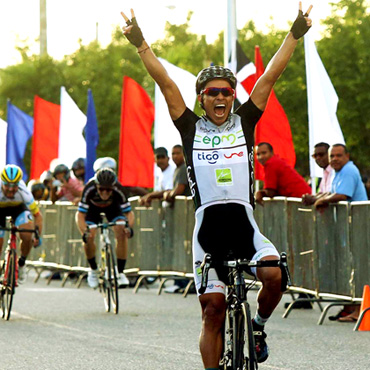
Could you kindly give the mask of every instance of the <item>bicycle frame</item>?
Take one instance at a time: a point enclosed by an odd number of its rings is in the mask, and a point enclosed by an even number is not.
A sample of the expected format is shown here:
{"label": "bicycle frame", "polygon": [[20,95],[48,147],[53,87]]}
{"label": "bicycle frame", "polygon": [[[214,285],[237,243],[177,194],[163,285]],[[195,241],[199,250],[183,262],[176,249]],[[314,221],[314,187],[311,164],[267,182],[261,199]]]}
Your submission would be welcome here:
{"label": "bicycle frame", "polygon": [[109,236],[109,228],[116,225],[121,225],[126,226],[127,222],[123,220],[118,220],[114,222],[102,223],[87,226],[88,229],[99,228],[101,232],[100,237],[100,242],[99,244],[101,252],[100,272],[99,281],[99,289],[103,296],[106,312],[110,312],[112,306],[114,313],[118,315],[119,307],[118,285],[117,278],[117,270],[115,254]]}
{"label": "bicycle frame", "polygon": [[[212,258],[210,254],[206,254],[201,266],[202,272],[201,286],[199,290],[200,295],[204,293],[207,287],[209,269],[213,266],[221,266],[228,267],[229,271],[228,278],[229,280],[227,290],[226,300],[227,306],[225,319],[224,342],[224,348],[223,355],[220,362],[220,369],[227,370],[254,370],[258,368],[250,309],[249,303],[247,301],[247,293],[254,284],[254,282],[247,287],[243,274],[246,267],[280,267],[283,276],[282,283],[282,290],[285,290],[286,285],[291,285],[290,276],[287,264],[287,258],[285,253],[281,253],[280,260],[270,260],[252,261],[248,260],[234,259],[218,263],[212,263]],[[244,354],[244,346],[248,341],[248,347]]]}
{"label": "bicycle frame", "polygon": [[[18,272],[17,249],[17,238],[16,233],[26,232],[35,233],[36,238],[39,239],[38,229],[20,229],[14,225],[12,220],[10,228],[2,228],[2,229],[10,232],[7,247],[5,251],[5,256],[1,272],[2,278],[0,294],[2,317],[7,320],[9,320],[13,301],[13,297],[15,292],[15,287],[18,286]],[[2,271],[4,268],[5,264],[5,271]]]}
{"label": "bicycle frame", "polygon": [[[14,250],[15,256],[16,258],[17,254],[16,252],[17,250],[17,246],[16,241],[17,243],[16,233],[11,232],[10,237],[9,236],[7,247],[5,251],[6,259],[5,257],[4,262],[9,261],[11,250]],[[4,279],[2,285],[6,285],[7,284],[7,280],[9,268],[9,262],[5,263]],[[16,262],[15,269],[15,286],[17,286],[18,276],[18,265]]]}

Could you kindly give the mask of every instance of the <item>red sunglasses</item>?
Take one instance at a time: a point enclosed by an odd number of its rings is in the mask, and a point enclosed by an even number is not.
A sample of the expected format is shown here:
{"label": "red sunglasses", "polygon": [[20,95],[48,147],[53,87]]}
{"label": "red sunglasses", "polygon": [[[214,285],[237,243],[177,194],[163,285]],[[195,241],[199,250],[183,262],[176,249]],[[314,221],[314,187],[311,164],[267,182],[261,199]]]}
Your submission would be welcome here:
{"label": "red sunglasses", "polygon": [[233,95],[235,94],[235,90],[230,87],[224,87],[220,88],[214,87],[210,87],[203,90],[202,90],[200,94],[205,94],[209,96],[215,97],[219,95],[220,92],[224,97],[234,96]]}

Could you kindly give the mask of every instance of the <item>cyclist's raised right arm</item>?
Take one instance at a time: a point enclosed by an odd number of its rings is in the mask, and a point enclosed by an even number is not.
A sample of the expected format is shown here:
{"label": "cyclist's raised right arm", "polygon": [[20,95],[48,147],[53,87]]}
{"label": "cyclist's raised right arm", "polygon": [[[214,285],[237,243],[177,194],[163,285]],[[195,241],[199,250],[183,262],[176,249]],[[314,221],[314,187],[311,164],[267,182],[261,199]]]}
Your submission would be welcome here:
{"label": "cyclist's raised right arm", "polygon": [[126,22],[126,26],[123,27],[123,33],[132,44],[136,46],[140,57],[142,60],[148,72],[159,86],[166,100],[171,118],[174,120],[178,119],[184,112],[186,108],[185,103],[178,87],[175,83],[169,76],[166,70],[160,62],[144,39],[135,17],[134,11],[131,8],[131,21],[122,11],[121,13]]}

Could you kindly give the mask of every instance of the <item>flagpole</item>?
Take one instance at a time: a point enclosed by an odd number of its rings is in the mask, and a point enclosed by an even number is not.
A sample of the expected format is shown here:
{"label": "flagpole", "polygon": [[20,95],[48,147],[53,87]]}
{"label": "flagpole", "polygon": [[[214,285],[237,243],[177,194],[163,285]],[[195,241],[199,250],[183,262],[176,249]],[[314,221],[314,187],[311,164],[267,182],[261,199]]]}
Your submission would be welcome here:
{"label": "flagpole", "polygon": [[236,0],[227,0],[227,14],[226,25],[224,35],[224,66],[228,66],[231,58],[231,68],[235,74],[236,72],[236,45],[237,37],[236,14]]}

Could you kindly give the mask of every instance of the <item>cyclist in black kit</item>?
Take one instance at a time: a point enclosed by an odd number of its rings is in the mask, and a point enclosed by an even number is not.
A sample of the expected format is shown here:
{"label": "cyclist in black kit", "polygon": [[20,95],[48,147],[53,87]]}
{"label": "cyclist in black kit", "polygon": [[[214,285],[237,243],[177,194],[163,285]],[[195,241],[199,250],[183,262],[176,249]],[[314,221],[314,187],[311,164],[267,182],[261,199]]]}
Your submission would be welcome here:
{"label": "cyclist in black kit", "polygon": [[[126,22],[123,32],[129,41],[136,46],[140,57],[149,73],[159,86],[166,100],[171,117],[182,138],[186,160],[189,183],[196,208],[196,222],[193,237],[193,256],[195,281],[198,289],[200,285],[200,276],[199,267],[205,252],[211,253],[214,260],[223,260],[230,251],[237,258],[246,258],[256,260],[270,260],[279,259],[279,255],[273,244],[261,234],[253,217],[254,198],[253,185],[253,167],[254,129],[266,106],[270,94],[275,83],[286,67],[300,38],[307,32],[311,25],[311,21],[308,17],[312,7],[303,15],[301,1],[299,7],[299,14],[287,36],[253,89],[249,100],[233,113],[231,111],[235,95],[236,78],[229,69],[219,66],[212,66],[204,69],[197,75],[196,88],[199,102],[205,113],[201,118],[187,108],[178,88],[145,41],[132,9],[130,20],[125,14],[121,13]],[[199,297],[202,309],[202,330],[200,338],[200,349],[205,369],[218,369],[223,345],[222,331],[225,315],[225,293],[226,271],[220,267],[209,271],[209,279],[206,293]],[[258,295],[258,308],[253,321],[258,361],[263,362],[268,358],[268,350],[265,340],[264,325],[281,299],[281,270],[277,268],[260,268],[257,274],[263,285]]]}
{"label": "cyclist in black kit", "polygon": [[88,274],[88,283],[90,287],[97,288],[99,284],[97,265],[95,258],[96,246],[94,241],[97,228],[87,231],[87,224],[97,224],[102,222],[100,213],[104,213],[109,222],[120,220],[124,220],[128,221],[128,226],[118,225],[113,226],[116,240],[116,249],[118,273],[118,282],[119,286],[126,286],[130,283],[124,273],[128,252],[128,238],[132,237],[133,232],[131,228],[134,221],[134,216],[129,202],[126,198],[123,187],[117,180],[115,172],[109,168],[101,168],[95,175],[86,185],[83,191],[82,198],[79,204],[76,216],[76,221],[84,242],[84,246],[87,259],[91,269]]}

